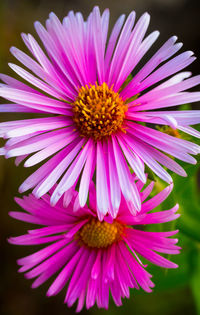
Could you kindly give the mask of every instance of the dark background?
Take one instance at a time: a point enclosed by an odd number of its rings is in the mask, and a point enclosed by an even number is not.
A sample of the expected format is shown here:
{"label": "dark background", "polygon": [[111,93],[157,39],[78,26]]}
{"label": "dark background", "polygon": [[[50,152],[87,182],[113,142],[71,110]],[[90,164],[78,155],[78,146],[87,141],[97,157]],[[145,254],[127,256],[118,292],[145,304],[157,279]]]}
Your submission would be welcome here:
{"label": "dark background", "polygon": [[[75,1],[63,0],[46,1],[34,0],[6,0],[0,0],[0,72],[11,73],[6,63],[15,61],[9,52],[10,46],[16,46],[24,51],[24,46],[20,37],[20,32],[31,33],[35,36],[33,21],[38,20],[44,23],[51,11],[55,12],[61,20],[70,10],[81,11],[86,18],[94,5],[98,4],[102,10],[108,7],[111,12],[110,26],[112,26],[119,15],[123,13],[128,14],[131,10],[135,10],[138,18],[143,12],[148,11],[151,15],[151,21],[149,32],[158,29],[161,33],[159,39],[145,59],[150,55],[165,41],[172,35],[177,35],[180,41],[184,43],[182,50],[193,50],[198,58],[189,68],[195,74],[200,74],[200,0],[107,0],[98,1],[80,0]],[[199,266],[200,260],[199,256],[200,240],[200,217],[194,209],[199,208],[197,186],[197,167],[188,167],[187,171],[191,175],[187,181],[174,177],[176,189],[168,203],[179,202],[181,206],[181,211],[186,213],[179,222],[181,244],[183,248],[182,254],[174,260],[180,264],[179,271],[163,271],[159,268],[151,267],[156,288],[152,294],[140,292],[131,292],[131,299],[124,301],[124,307],[118,308],[111,302],[110,308],[107,313],[113,314],[130,313],[137,315],[152,315],[195,314],[200,313],[200,270]],[[9,218],[8,212],[17,208],[13,200],[13,196],[17,195],[17,188],[22,182],[33,170],[25,169],[21,166],[16,169],[13,159],[7,160],[1,157],[0,162],[1,239],[1,247],[0,270],[1,274],[0,291],[0,315],[31,315],[74,314],[74,308],[69,309],[63,303],[64,293],[49,299],[45,297],[45,292],[48,286],[44,285],[36,290],[30,288],[31,281],[25,280],[22,274],[17,273],[16,259],[32,253],[31,248],[16,247],[8,244],[6,240],[11,234],[13,236],[23,234],[29,226]],[[91,314],[105,314],[106,310],[99,310],[95,307],[87,312]],[[14,118],[5,113],[1,120]],[[81,314],[86,314],[85,309]],[[194,212],[194,216],[190,214]]]}

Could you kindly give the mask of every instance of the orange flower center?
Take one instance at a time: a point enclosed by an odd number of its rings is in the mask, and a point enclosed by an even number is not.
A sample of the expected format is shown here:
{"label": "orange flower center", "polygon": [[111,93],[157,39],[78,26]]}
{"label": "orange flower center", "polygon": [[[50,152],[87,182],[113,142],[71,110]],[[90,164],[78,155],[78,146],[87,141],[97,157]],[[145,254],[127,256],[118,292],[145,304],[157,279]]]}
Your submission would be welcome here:
{"label": "orange flower center", "polygon": [[120,240],[125,227],[124,225],[114,220],[111,224],[105,221],[100,222],[98,219],[93,218],[92,220],[91,220],[87,223],[76,233],[76,237],[75,238],[79,240],[82,245],[82,243],[85,245],[89,247],[96,248],[105,248]]}
{"label": "orange flower center", "polygon": [[101,85],[95,84],[97,85],[84,86],[79,89],[79,93],[73,105],[73,112],[74,114],[73,119],[77,127],[80,132],[81,136],[92,138],[96,141],[108,136],[109,136],[119,130],[125,131],[123,127],[122,127],[125,116],[125,112],[127,111],[127,106],[119,95],[119,94],[115,92],[104,83]]}

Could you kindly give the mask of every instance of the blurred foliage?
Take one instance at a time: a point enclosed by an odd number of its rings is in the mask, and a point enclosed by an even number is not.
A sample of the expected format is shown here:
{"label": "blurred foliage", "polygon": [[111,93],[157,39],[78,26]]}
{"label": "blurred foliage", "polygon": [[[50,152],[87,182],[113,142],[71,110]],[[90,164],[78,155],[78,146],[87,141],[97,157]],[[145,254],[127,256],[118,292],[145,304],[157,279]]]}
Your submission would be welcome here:
{"label": "blurred foliage", "polygon": [[[187,179],[171,173],[174,183],[174,188],[167,200],[160,205],[156,210],[164,210],[172,208],[177,203],[179,203],[179,213],[182,215],[177,220],[170,223],[160,225],[156,227],[159,231],[166,230],[171,230],[178,229],[179,244],[182,248],[180,255],[174,257],[168,256],[169,259],[173,259],[179,266],[177,270],[163,272],[162,270],[157,271],[155,266],[150,267],[151,272],[158,278],[158,282],[154,291],[167,290],[172,290],[177,287],[183,286],[188,286],[191,290],[195,301],[197,314],[200,314],[200,213],[199,174],[199,168],[198,164],[200,160],[199,154],[196,158],[197,160],[197,165],[187,165],[182,162],[179,163],[186,171],[188,175]],[[156,185],[158,192],[164,184],[161,180],[153,178],[156,180]],[[191,137],[186,136],[188,140]],[[200,144],[200,141],[195,141]]]}

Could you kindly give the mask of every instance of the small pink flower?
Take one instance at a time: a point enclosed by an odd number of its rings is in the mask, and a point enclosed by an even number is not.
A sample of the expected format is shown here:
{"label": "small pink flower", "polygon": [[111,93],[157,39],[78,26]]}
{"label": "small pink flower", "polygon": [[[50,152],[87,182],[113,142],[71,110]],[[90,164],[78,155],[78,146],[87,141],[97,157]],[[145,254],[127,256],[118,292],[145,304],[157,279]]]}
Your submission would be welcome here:
{"label": "small pink flower", "polygon": [[[32,57],[12,46],[11,52],[29,71],[10,63],[11,68],[32,86],[30,86],[3,74],[0,77],[4,83],[0,87],[0,95],[12,103],[0,105],[0,112],[19,112],[39,114],[41,117],[0,123],[0,136],[9,139],[0,153],[8,157],[17,157],[16,164],[26,159],[24,166],[29,167],[39,163],[43,163],[20,187],[20,193],[34,188],[33,193],[38,199],[46,193],[58,182],[58,184],[51,197],[51,204],[55,205],[64,193],[79,184],[79,203],[83,207],[87,201],[90,178],[96,178],[98,208],[102,214],[111,213],[116,217],[122,195],[139,211],[141,207],[139,194],[134,183],[131,179],[129,166],[142,182],[146,181],[144,165],[148,166],[161,178],[170,184],[173,179],[161,165],[182,176],[186,176],[185,171],[169,155],[189,163],[197,163],[192,156],[200,152],[198,145],[151,128],[152,124],[167,125],[174,129],[199,137],[199,132],[189,126],[200,122],[200,111],[190,111],[162,110],[168,107],[200,100],[200,92],[187,92],[188,89],[200,83],[200,75],[190,78],[191,72],[179,72],[195,60],[192,51],[187,51],[173,57],[182,46],[175,36],[171,37],[135,75],[128,83],[129,75],[157,39],[159,32],[155,31],[144,38],[151,18],[148,13],[143,14],[135,25],[135,12],[131,12],[125,21],[125,15],[120,15],[108,39],[109,10],[105,10],[101,16],[99,10],[96,6],[85,22],[82,14],[70,12],[62,23],[52,12],[46,22],[46,30],[39,22],[35,22],[35,27],[45,49],[45,54],[31,34],[21,36]],[[146,127],[143,123],[149,123]]]}
{"label": "small pink flower", "polygon": [[[47,296],[57,295],[65,286],[67,290],[65,300],[66,305],[71,306],[78,300],[77,311],[81,310],[85,304],[88,309],[96,303],[99,308],[109,308],[109,291],[116,305],[122,305],[121,298],[129,297],[129,288],[139,289],[139,287],[150,293],[154,285],[151,279],[151,275],[146,269],[146,260],[164,268],[177,268],[176,264],[159,255],[158,253],[173,254],[179,254],[180,247],[176,246],[177,240],[169,237],[175,235],[178,231],[162,232],[151,232],[145,231],[147,225],[167,222],[175,219],[180,215],[175,213],[178,209],[178,205],[169,210],[158,212],[151,211],[167,198],[172,189],[171,185],[166,188],[152,198],[145,201],[153,189],[153,181],[140,193],[142,204],[141,211],[134,216],[128,210],[126,200],[122,197],[117,218],[113,219],[110,215],[105,216],[102,222],[98,220],[96,212],[96,191],[93,183],[91,181],[89,193],[89,205],[82,208],[77,207],[78,192],[74,190],[67,193],[70,204],[65,208],[60,200],[54,208],[50,204],[50,196],[46,194],[40,199],[36,199],[32,194],[22,199],[17,198],[16,201],[26,212],[10,212],[11,216],[19,220],[45,226],[32,230],[28,230],[27,234],[9,239],[9,243],[20,245],[39,245],[44,244],[44,248],[24,258],[17,260],[20,267],[19,272],[25,272],[25,278],[36,278],[31,287],[36,288],[48,280],[51,276],[55,275],[55,279],[48,290]],[[143,184],[139,180],[136,184],[139,191],[143,188]]]}

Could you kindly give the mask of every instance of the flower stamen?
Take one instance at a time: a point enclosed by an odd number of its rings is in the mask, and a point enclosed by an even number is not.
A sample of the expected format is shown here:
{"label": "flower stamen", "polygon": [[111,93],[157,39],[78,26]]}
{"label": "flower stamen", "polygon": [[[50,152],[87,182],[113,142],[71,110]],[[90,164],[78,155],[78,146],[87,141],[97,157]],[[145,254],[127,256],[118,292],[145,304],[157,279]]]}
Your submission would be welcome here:
{"label": "flower stamen", "polygon": [[125,227],[124,225],[114,220],[111,224],[105,221],[100,222],[100,221],[94,218],[87,223],[77,232],[75,237],[80,243],[93,248],[105,248],[120,240]]}
{"label": "flower stamen", "polygon": [[125,116],[125,112],[128,110],[127,106],[117,92],[113,92],[112,86],[110,89],[105,82],[101,85],[90,85],[90,88],[87,84],[84,88],[84,86],[79,89],[79,93],[73,105],[73,112],[74,114],[73,119],[81,135],[88,138],[92,137],[95,141],[100,140],[104,137],[109,136],[114,133],[119,129],[125,132],[123,125],[122,127]]}

